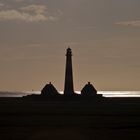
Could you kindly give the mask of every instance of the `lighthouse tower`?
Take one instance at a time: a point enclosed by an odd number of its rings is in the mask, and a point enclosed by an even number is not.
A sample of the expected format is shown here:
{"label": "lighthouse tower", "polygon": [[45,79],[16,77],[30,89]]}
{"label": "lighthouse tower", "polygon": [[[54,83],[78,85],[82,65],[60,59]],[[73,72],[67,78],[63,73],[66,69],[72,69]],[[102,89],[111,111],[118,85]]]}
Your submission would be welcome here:
{"label": "lighthouse tower", "polygon": [[69,96],[73,95],[74,93],[73,78],[72,62],[72,50],[69,48],[68,47],[66,54],[66,65],[65,78],[64,93],[64,95]]}

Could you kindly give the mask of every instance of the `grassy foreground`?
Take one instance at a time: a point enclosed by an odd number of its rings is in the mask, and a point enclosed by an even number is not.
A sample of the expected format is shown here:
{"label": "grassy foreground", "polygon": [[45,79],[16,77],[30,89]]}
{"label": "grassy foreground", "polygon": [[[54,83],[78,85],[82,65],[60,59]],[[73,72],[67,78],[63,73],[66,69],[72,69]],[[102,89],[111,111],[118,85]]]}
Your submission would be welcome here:
{"label": "grassy foreground", "polygon": [[101,140],[99,139],[108,140],[112,140],[125,139],[129,140],[136,139],[140,139],[140,98],[112,98],[88,101],[38,101],[24,100],[21,98],[0,98],[0,140],[53,140],[57,139],[66,140]]}

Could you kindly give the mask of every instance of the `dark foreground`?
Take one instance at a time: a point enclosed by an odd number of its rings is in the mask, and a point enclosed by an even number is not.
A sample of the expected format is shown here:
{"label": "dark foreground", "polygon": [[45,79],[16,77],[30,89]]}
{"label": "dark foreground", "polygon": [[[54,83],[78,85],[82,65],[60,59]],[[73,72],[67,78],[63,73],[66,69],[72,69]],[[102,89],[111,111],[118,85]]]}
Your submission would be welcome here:
{"label": "dark foreground", "polygon": [[101,140],[99,139],[106,140],[116,140],[121,139],[125,140],[140,139],[140,98],[127,98],[119,99],[121,98],[111,99],[112,98],[106,99],[102,99],[90,101],[53,101],[55,102],[47,101],[29,101],[18,98],[0,98],[0,140],[56,140],[54,139],[61,140]]}

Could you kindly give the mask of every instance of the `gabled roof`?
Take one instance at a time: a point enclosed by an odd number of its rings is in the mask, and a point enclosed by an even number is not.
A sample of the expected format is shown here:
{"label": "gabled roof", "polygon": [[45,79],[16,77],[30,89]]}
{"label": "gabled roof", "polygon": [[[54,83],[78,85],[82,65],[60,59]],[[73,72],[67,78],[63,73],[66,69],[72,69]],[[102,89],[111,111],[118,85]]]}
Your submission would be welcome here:
{"label": "gabled roof", "polygon": [[47,83],[43,89],[42,88],[41,95],[50,96],[54,96],[60,94],[58,92],[52,83],[50,82],[48,85]]}
{"label": "gabled roof", "polygon": [[87,83],[81,91],[81,95],[88,96],[93,96],[97,95],[97,91],[94,87],[89,81],[88,84]]}

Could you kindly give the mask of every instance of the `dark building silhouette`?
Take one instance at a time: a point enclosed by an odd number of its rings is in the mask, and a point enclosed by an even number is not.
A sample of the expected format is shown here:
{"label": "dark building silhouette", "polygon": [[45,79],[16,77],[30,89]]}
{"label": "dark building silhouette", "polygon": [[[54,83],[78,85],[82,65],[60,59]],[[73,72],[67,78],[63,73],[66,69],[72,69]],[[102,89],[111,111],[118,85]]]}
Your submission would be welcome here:
{"label": "dark building silhouette", "polygon": [[55,96],[59,95],[59,93],[51,82],[48,84],[47,83],[43,89],[42,88],[41,95],[44,96]]}
{"label": "dark building silhouette", "polygon": [[87,83],[81,91],[81,95],[86,96],[97,96],[97,91],[94,87],[89,81],[88,84]]}
{"label": "dark building silhouette", "polygon": [[70,48],[68,48],[66,54],[66,65],[65,78],[64,93],[64,95],[69,96],[73,95],[74,93],[73,78],[72,62],[72,52]]}
{"label": "dark building silhouette", "polygon": [[[100,97],[102,97],[102,95],[97,94],[97,91],[91,83],[89,81],[84,87],[81,91],[81,95],[75,93],[74,90],[73,77],[72,60],[72,50],[69,48],[68,47],[66,54],[66,67],[65,76],[64,91],[64,95],[61,95],[54,86],[50,81],[50,83],[45,85],[45,86],[41,91],[41,95],[36,95],[34,94],[26,96],[25,98],[27,97],[33,99],[49,100],[53,101],[51,100],[67,100],[72,99],[72,100],[76,99],[80,100],[93,99]],[[92,97],[94,98],[91,98]]]}

